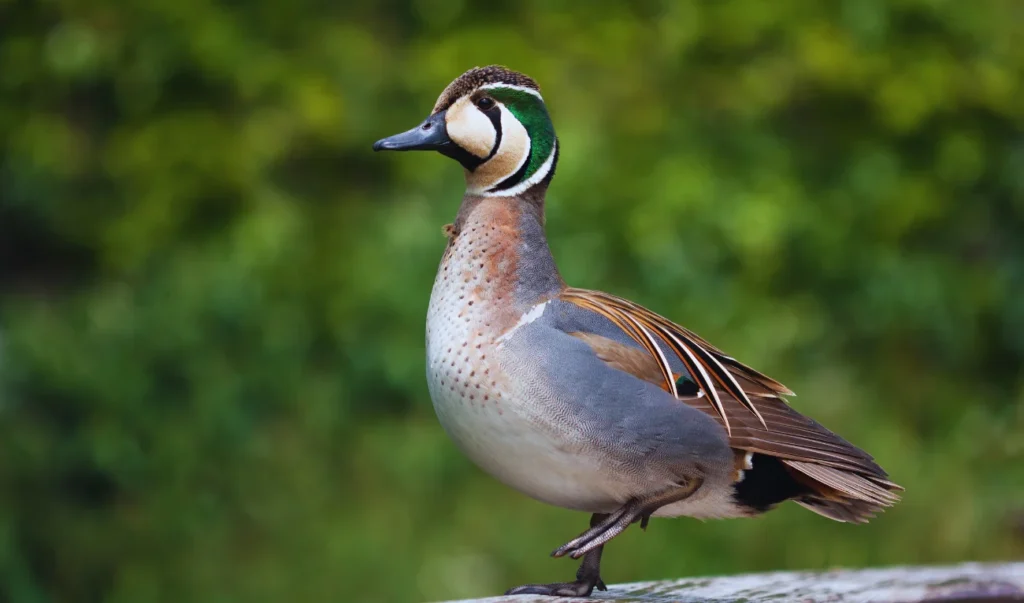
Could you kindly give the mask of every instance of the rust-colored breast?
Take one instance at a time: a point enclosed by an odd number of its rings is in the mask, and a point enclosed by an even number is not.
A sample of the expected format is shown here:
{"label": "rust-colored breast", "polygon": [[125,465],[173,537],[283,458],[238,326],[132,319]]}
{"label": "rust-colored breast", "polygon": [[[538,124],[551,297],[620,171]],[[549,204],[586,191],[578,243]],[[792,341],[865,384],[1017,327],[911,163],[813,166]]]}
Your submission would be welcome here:
{"label": "rust-colored breast", "polygon": [[507,393],[494,354],[497,338],[519,319],[512,307],[516,269],[517,211],[497,201],[482,201],[461,218],[456,232],[451,232],[451,239],[436,278],[429,305],[427,321],[427,357],[429,386],[439,415],[453,416],[465,410],[491,406],[491,410],[500,411],[495,405]]}

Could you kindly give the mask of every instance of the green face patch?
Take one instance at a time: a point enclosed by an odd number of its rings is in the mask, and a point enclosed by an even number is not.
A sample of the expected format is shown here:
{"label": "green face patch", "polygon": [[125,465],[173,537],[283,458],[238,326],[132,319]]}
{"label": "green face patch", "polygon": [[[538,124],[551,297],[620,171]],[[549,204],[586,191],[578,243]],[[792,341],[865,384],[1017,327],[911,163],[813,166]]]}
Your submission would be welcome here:
{"label": "green face patch", "polygon": [[540,168],[550,155],[555,143],[555,133],[550,117],[543,100],[534,94],[513,88],[497,86],[486,90],[492,97],[504,104],[511,113],[524,127],[531,140],[531,149],[525,172],[521,181],[527,180]]}

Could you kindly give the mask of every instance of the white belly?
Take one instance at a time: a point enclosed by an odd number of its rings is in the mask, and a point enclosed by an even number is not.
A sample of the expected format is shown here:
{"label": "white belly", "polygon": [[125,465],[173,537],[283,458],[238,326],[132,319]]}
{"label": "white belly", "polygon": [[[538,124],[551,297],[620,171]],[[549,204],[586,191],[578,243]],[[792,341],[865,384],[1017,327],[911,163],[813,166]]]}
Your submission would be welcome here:
{"label": "white belly", "polygon": [[496,404],[489,407],[467,407],[463,398],[450,395],[443,392],[432,393],[437,416],[450,437],[473,462],[502,482],[531,497],[556,506],[593,512],[615,510],[628,498],[602,488],[602,469],[598,460],[567,451],[507,405]]}
{"label": "white belly", "polygon": [[547,420],[534,400],[524,399],[502,369],[494,335],[461,327],[458,319],[436,311],[433,299],[428,319],[427,356],[427,377],[429,390],[438,419],[450,437],[472,461],[499,480],[531,497],[557,506],[594,512],[616,509],[629,496],[622,492],[609,491],[600,460],[584,453],[583,446],[564,435],[564,426],[553,425]]}

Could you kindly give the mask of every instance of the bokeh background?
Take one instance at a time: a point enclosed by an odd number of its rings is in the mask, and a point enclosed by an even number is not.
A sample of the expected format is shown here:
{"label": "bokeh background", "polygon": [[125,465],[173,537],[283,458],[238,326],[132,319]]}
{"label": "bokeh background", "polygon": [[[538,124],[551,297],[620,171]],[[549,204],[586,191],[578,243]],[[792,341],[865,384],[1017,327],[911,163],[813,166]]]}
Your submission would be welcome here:
{"label": "bokeh background", "polygon": [[904,502],[865,527],[833,523],[789,504],[756,521],[654,520],[646,534],[632,528],[607,549],[604,574],[608,582],[775,569],[1024,558],[1024,5],[1016,0],[515,2],[323,0],[1,0],[0,11],[0,599],[19,603],[134,602],[418,601],[495,594],[519,582],[567,579],[576,565],[546,554],[585,527],[586,515],[547,507],[497,484],[458,453],[435,421],[424,379],[424,318],[433,275],[464,184],[457,164],[434,154],[373,155],[372,141],[418,124],[448,81],[475,65],[503,63],[539,79],[561,138],[562,158],[548,204],[550,244],[569,283],[623,294],[675,319],[799,392],[792,404],[866,448],[907,488]]}

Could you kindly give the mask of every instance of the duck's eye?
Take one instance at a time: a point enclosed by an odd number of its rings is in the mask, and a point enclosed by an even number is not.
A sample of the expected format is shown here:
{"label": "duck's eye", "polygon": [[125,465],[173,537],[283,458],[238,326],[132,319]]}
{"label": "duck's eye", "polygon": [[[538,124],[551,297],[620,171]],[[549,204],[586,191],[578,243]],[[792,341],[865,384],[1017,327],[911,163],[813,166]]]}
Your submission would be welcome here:
{"label": "duck's eye", "polygon": [[492,109],[495,105],[495,101],[489,97],[480,97],[476,102],[476,105],[480,110],[485,111]]}

